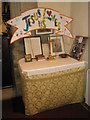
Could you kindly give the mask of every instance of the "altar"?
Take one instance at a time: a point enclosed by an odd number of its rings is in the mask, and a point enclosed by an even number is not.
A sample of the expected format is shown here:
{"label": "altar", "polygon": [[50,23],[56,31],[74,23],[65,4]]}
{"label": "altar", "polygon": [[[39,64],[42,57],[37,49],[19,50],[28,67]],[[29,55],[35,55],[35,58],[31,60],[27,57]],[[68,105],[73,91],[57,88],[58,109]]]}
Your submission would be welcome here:
{"label": "altar", "polygon": [[25,59],[23,58],[19,60],[18,64],[21,78],[22,92],[23,101],[25,106],[25,114],[28,115],[33,115],[43,111],[59,107],[64,105],[71,104],[75,103],[82,102],[84,97],[84,79],[85,65],[85,61],[78,61],[70,57],[65,58],[61,58],[59,57],[54,60],[50,61],[46,60],[38,61],[34,60],[31,62],[25,62]]}

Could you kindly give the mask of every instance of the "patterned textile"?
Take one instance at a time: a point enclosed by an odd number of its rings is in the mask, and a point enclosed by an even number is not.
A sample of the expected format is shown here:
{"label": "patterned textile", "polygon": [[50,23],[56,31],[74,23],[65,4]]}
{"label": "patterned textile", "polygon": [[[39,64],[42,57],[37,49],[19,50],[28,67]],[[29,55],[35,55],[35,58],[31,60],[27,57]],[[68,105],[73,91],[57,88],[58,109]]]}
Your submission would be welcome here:
{"label": "patterned textile", "polygon": [[25,107],[25,114],[28,115],[33,115],[42,111],[49,110],[47,109],[52,109],[58,107],[68,104],[76,103],[79,102],[83,101],[84,91],[84,77],[85,65],[84,67],[80,67],[71,69],[58,72],[48,74],[34,75],[29,77],[25,74],[21,72],[20,68],[19,67],[21,78],[22,90],[22,94]]}

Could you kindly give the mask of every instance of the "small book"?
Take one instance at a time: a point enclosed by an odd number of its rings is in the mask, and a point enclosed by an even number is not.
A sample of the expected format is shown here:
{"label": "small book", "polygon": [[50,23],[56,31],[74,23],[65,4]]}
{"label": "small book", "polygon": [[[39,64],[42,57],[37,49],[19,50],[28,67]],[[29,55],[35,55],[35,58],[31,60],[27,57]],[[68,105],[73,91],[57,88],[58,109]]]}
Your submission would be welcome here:
{"label": "small book", "polygon": [[41,60],[39,61],[44,60],[45,60],[45,56],[41,54],[37,55],[35,55],[36,60],[38,61]]}

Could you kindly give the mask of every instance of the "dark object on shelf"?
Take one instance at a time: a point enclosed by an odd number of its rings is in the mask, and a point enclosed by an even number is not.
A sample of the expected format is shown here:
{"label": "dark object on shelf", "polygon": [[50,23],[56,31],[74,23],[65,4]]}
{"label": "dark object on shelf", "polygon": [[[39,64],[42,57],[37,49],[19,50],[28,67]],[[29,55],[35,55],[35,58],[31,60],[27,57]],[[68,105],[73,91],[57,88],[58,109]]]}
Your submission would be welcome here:
{"label": "dark object on shelf", "polygon": [[65,54],[60,54],[59,56],[62,58],[65,58],[69,55]]}
{"label": "dark object on shelf", "polygon": [[35,57],[37,61],[45,59],[45,56],[41,54],[37,55]]}

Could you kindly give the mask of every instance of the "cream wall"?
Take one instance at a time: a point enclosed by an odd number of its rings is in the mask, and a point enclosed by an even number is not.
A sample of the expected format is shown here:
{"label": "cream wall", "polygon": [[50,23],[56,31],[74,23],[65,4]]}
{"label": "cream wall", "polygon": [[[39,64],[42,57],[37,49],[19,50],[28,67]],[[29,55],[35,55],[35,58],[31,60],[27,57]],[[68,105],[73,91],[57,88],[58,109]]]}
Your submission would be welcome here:
{"label": "cream wall", "polygon": [[63,14],[65,14],[69,16],[70,16],[70,14],[71,10],[70,12],[71,7],[71,3],[69,2],[64,3],[66,2],[38,2],[38,7],[42,7],[51,8],[56,10]]}
{"label": "cream wall", "polygon": [[22,12],[31,8],[37,8],[37,2],[21,2],[21,12]]}
{"label": "cream wall", "polygon": [[78,35],[82,35],[80,36],[84,35],[82,36],[88,36],[88,3],[82,2],[80,3],[71,3],[71,15],[73,19],[73,21],[71,25],[71,29],[73,34]]}

